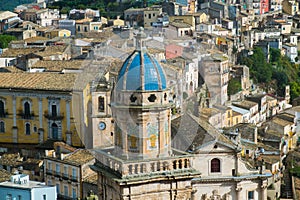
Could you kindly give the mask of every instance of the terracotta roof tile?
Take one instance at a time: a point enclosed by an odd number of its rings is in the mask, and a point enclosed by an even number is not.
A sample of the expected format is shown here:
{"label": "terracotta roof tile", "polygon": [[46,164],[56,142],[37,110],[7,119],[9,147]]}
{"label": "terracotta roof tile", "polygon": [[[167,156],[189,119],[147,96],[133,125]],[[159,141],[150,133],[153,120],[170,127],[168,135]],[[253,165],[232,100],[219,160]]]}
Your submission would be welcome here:
{"label": "terracotta roof tile", "polygon": [[0,88],[15,89],[20,89],[43,90],[49,90],[68,91],[72,91],[74,84],[76,80],[76,74],[72,74],[68,73],[69,74],[39,73],[0,73]]}

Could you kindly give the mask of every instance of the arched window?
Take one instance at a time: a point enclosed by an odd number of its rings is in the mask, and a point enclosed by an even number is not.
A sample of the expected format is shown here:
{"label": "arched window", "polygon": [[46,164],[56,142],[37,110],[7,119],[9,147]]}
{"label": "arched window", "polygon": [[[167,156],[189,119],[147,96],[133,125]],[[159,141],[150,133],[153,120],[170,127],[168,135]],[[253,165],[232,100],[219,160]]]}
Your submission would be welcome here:
{"label": "arched window", "polygon": [[31,133],[31,129],[30,131],[31,128],[30,123],[26,123],[25,126],[25,133],[26,135],[30,135]]}
{"label": "arched window", "polygon": [[24,116],[27,117],[25,118],[30,117],[30,104],[26,101],[24,104]]}
{"label": "arched window", "polygon": [[0,100],[0,117],[3,117],[5,114],[5,108],[4,101],[2,100]]}
{"label": "arched window", "polygon": [[0,133],[5,133],[5,123],[2,121],[0,121]]}
{"label": "arched window", "polygon": [[220,160],[216,158],[215,158],[211,160],[211,172],[221,172],[220,167]]}
{"label": "arched window", "polygon": [[51,125],[52,133],[52,138],[54,139],[58,139],[58,127],[56,123],[54,123]]}

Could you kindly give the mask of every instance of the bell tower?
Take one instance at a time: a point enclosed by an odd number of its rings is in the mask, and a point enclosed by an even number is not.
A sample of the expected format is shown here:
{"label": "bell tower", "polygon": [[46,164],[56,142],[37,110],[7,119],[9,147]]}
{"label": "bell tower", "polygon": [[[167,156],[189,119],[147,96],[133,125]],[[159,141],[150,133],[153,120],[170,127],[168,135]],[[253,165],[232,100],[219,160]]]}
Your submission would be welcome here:
{"label": "bell tower", "polygon": [[115,120],[115,152],[125,159],[135,159],[139,158],[144,159],[171,156],[171,116],[170,109],[171,105],[168,100],[169,92],[167,89],[167,82],[165,74],[162,68],[159,64],[147,51],[145,44],[146,35],[141,27],[135,38],[136,42],[136,50],[125,60],[119,73],[113,93],[112,104],[111,102],[112,114]]}

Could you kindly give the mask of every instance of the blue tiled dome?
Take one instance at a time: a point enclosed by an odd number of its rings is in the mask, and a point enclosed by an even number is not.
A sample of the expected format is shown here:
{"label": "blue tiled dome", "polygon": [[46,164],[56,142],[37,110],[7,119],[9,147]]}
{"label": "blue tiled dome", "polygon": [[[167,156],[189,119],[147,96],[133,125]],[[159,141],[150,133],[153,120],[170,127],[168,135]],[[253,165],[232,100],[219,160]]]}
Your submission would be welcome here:
{"label": "blue tiled dome", "polygon": [[156,60],[146,51],[140,51],[136,50],[126,59],[120,71],[119,72],[118,79],[116,87],[117,90],[142,91],[151,91],[166,90],[166,78],[162,68]]}

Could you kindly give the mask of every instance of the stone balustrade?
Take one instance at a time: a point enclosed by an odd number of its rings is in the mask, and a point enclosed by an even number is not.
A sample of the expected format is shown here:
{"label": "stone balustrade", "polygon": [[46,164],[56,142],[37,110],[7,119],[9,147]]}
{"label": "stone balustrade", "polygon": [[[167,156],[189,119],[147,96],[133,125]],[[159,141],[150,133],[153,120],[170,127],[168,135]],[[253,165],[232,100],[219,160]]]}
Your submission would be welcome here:
{"label": "stone balustrade", "polygon": [[162,158],[153,159],[137,160],[123,160],[119,158],[104,152],[97,151],[95,155],[97,161],[113,170],[122,176],[130,176],[146,174],[158,174],[167,172],[187,170],[191,169],[191,163],[192,161],[190,157],[182,156],[178,156]]}

